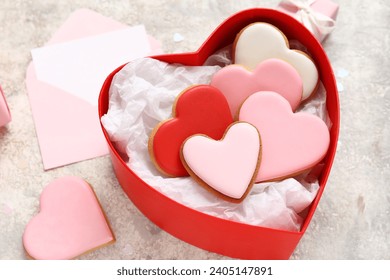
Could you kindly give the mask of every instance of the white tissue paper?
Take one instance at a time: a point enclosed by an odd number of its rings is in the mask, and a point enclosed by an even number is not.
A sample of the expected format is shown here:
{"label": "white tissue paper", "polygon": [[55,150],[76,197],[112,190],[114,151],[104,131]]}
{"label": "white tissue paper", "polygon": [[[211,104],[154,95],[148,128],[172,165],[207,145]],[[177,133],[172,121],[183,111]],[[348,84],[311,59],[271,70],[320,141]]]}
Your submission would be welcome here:
{"label": "white tissue paper", "polygon": [[[289,178],[279,182],[272,182],[255,184],[245,199],[239,204],[226,201],[206,190],[190,177],[172,178],[166,177],[159,172],[151,161],[148,150],[148,139],[151,132],[158,123],[171,117],[172,111],[172,105],[177,95],[181,93],[185,88],[195,84],[209,84],[212,76],[222,67],[231,63],[229,46],[209,57],[204,66],[185,66],[177,64],[170,64],[149,58],[138,59],[128,64],[114,76],[110,89],[109,110],[102,118],[102,122],[116,148],[128,162],[129,167],[143,180],[158,191],[184,205],[213,216],[249,224],[298,232],[305,217],[298,215],[309,206],[315,197],[319,188],[318,181],[309,172],[294,178]],[[330,126],[325,104],[326,100],[325,88],[321,85],[310,102],[304,104],[298,111],[305,111],[319,116]]]}

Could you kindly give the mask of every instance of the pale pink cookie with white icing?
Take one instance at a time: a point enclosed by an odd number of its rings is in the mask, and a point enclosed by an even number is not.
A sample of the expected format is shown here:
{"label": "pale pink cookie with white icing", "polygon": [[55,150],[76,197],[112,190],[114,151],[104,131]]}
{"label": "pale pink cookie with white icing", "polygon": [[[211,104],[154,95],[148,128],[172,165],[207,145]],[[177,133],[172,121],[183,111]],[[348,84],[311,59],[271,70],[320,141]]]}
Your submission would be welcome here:
{"label": "pale pink cookie with white icing", "polygon": [[44,260],[48,260],[73,259],[85,253],[115,242],[115,238],[104,213],[96,196],[92,188],[87,182],[80,178],[76,177],[62,177],[50,183],[42,192],[40,199],[40,211],[27,225],[23,237],[23,244],[27,254],[30,258]]}
{"label": "pale pink cookie with white icing", "polygon": [[279,59],[267,59],[256,66],[252,73],[240,65],[234,64],[226,66],[217,72],[212,78],[210,85],[217,88],[223,93],[227,100],[233,117],[237,115],[239,109],[244,100],[252,94],[259,91],[272,91],[276,92],[285,98],[290,103],[292,110],[296,110],[300,104],[302,99],[303,84],[299,74],[292,65]]}
{"label": "pale pink cookie with white icing", "polygon": [[253,185],[259,167],[261,156],[261,141],[259,131],[252,125],[245,122],[235,122],[227,128],[224,135],[221,140],[215,140],[205,135],[199,134],[187,138],[183,144],[181,150],[181,159],[185,168],[192,177],[205,188],[212,191],[223,198],[233,202],[239,202],[243,200]]}
{"label": "pale pink cookie with white icing", "polygon": [[315,64],[311,58],[304,52],[290,49],[288,41],[284,34],[276,27],[268,23],[261,22],[257,22],[247,26],[237,35],[233,45],[233,60],[235,64],[240,64],[252,71],[256,68],[259,63],[270,58],[277,58],[285,61],[291,64],[298,72],[303,82],[303,90],[302,101],[308,99],[315,91],[319,83],[319,75]]}
{"label": "pale pink cookie with white icing", "polygon": [[278,94],[273,92],[259,92],[248,97],[241,107],[239,113],[239,120],[253,124],[261,132],[262,142],[262,162],[255,180],[257,182],[278,180],[297,175],[311,168],[320,162],[326,155],[330,142],[330,137],[328,128],[324,122],[317,116],[305,112],[294,113],[286,100]]}

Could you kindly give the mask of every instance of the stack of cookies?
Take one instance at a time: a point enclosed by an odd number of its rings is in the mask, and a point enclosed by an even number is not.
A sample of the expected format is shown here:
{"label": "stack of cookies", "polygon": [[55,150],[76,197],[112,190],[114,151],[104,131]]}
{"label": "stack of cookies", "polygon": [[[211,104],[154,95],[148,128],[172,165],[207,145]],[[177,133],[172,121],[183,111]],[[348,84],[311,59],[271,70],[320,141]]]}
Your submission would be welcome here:
{"label": "stack of cookies", "polygon": [[316,92],[319,82],[318,71],[314,62],[306,53],[290,49],[285,35],[272,24],[258,22],[245,27],[236,37],[232,51],[234,64],[224,67],[213,76],[210,85],[195,85],[184,90],[175,100],[172,110],[172,118],[162,122],[155,127],[149,138],[149,153],[157,169],[167,176],[176,177],[191,176],[201,185],[224,199],[235,202],[241,202],[249,192],[254,183],[279,180],[301,174],[319,163],[326,155],[330,140],[328,127],[320,118],[308,113],[295,113],[298,107]]}

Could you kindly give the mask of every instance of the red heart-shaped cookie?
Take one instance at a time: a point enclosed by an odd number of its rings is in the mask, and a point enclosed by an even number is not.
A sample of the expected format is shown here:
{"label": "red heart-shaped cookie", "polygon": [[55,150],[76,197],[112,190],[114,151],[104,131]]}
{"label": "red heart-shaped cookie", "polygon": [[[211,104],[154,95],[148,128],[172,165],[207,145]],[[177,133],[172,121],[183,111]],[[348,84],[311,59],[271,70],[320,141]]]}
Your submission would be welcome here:
{"label": "red heart-shaped cookie", "polygon": [[227,101],[223,94],[216,88],[206,85],[197,85],[184,90],[176,99],[172,111],[173,118],[161,123],[153,130],[149,139],[149,152],[154,163],[161,172],[170,176],[187,176],[188,174],[180,159],[180,149],[183,142],[190,136],[196,134],[204,134],[214,139],[220,139],[223,135],[226,129],[233,121]]}

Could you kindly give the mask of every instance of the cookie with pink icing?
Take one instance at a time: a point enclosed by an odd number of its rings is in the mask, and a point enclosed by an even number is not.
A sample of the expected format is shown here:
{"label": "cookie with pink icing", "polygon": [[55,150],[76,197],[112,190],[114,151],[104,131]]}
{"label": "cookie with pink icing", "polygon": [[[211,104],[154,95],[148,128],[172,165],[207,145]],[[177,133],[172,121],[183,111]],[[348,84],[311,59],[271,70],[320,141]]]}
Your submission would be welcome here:
{"label": "cookie with pink icing", "polygon": [[259,91],[275,91],[288,100],[294,112],[301,103],[303,86],[301,78],[295,68],[288,63],[279,59],[269,59],[257,65],[253,72],[247,70],[240,65],[233,64],[225,67],[218,71],[212,78],[211,85],[219,89],[225,96],[227,100],[233,117],[236,116],[239,108],[246,98],[252,94]]}
{"label": "cookie with pink icing", "polygon": [[239,113],[239,120],[251,123],[260,131],[262,142],[262,158],[261,165],[255,180],[257,182],[276,180],[281,179],[299,174],[309,169],[319,163],[326,156],[330,141],[329,130],[325,123],[318,117],[308,113],[301,112],[297,113],[293,113],[287,100],[282,97],[278,94],[273,92],[259,92],[248,97],[241,107]]}
{"label": "cookie with pink icing", "polygon": [[234,202],[238,202],[244,199],[252,186],[260,163],[261,153],[261,144],[260,135],[257,129],[249,123],[241,122],[237,122],[229,126],[221,140],[215,140],[205,135],[198,134],[190,137],[183,143],[181,151],[181,159],[189,174],[203,186],[212,190],[224,198]]}
{"label": "cookie with pink icing", "polygon": [[233,47],[233,59],[235,64],[240,64],[252,71],[257,67],[257,65],[265,60],[272,58],[277,58],[285,61],[292,65],[298,72],[303,82],[303,89],[302,100],[309,98],[312,93],[316,90],[319,82],[319,75],[316,66],[311,58],[304,52],[290,49],[287,39],[283,33],[278,28],[268,23],[258,22],[249,25],[242,30],[236,37]]}
{"label": "cookie with pink icing", "polygon": [[62,177],[50,183],[43,191],[40,198],[40,211],[27,225],[23,237],[23,244],[28,256],[34,259],[47,259],[51,260],[68,259],[72,259],[85,253],[109,244],[115,242],[115,238],[107,221],[104,213],[92,188],[89,184],[82,179],[77,177]]}

